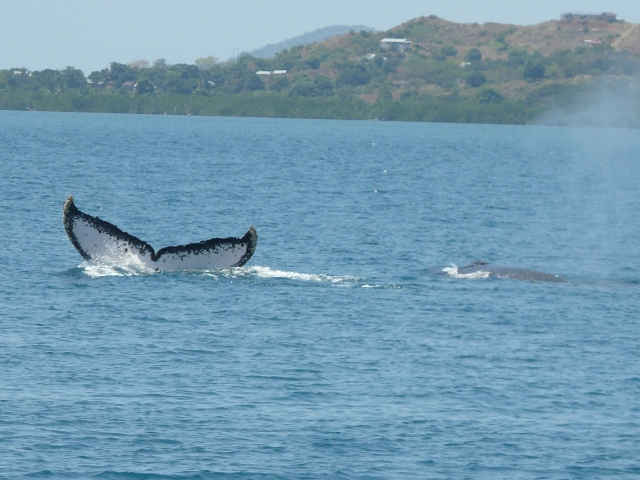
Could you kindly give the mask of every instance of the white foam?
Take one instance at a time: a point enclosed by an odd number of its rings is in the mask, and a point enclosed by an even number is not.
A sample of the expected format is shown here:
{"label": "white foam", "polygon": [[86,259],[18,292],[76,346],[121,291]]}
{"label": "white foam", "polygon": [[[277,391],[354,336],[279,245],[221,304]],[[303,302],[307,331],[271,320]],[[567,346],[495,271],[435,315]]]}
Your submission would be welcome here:
{"label": "white foam", "polygon": [[83,262],[79,267],[83,269],[84,273],[93,278],[97,278],[107,276],[123,276],[146,275],[158,272],[154,269],[149,267],[142,262],[137,256],[130,253],[115,252],[109,251],[107,255],[104,255],[95,260]]}
{"label": "white foam", "polygon": [[125,276],[146,275],[156,273],[156,271],[142,265],[124,265],[90,262],[85,262],[79,266],[87,276],[94,278],[109,276]]}
{"label": "white foam", "polygon": [[459,269],[457,265],[451,263],[451,267],[443,267],[442,271],[448,274],[451,278],[464,279],[478,279],[487,278],[490,276],[490,272],[481,270],[466,274],[459,273]]}
{"label": "white foam", "polygon": [[[247,278],[251,277],[265,279],[287,279],[305,282],[316,282],[340,284],[347,284],[362,280],[361,278],[352,276],[340,276],[321,274],[303,273],[273,269],[261,266],[218,269],[184,271],[181,273],[189,273],[200,274],[218,279],[223,278]],[[159,273],[154,269],[147,267],[134,256],[121,257],[117,260],[103,258],[99,261],[91,261],[85,262],[79,266],[85,274],[93,278],[108,276],[124,276],[145,275]]]}
{"label": "white foam", "polygon": [[256,266],[245,268],[243,268],[244,272],[257,277],[270,279],[275,278],[283,278],[300,281],[311,282],[328,282],[332,283],[353,282],[360,280],[358,277],[350,276],[338,276],[323,274],[318,274],[302,273],[290,271],[275,270],[268,267]]}
{"label": "white foam", "polygon": [[383,289],[406,289],[407,287],[399,285],[389,284],[366,284],[361,287],[362,288]]}

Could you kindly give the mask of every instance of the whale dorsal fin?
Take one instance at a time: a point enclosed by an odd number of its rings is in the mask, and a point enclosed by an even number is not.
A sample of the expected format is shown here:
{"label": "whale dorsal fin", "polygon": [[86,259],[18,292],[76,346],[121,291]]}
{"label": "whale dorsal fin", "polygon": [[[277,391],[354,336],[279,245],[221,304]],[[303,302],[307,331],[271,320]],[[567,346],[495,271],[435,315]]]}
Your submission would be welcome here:
{"label": "whale dorsal fin", "polygon": [[483,265],[487,265],[490,263],[488,262],[487,262],[479,260],[472,261],[470,265],[479,266]]}

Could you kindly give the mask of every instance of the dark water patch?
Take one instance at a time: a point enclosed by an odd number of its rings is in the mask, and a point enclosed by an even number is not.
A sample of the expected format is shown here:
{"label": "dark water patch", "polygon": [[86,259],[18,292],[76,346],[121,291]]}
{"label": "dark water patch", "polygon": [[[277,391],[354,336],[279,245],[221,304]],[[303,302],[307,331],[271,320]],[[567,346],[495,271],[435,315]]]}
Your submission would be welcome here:
{"label": "dark water patch", "polygon": [[53,478],[57,476],[52,472],[48,470],[43,470],[37,472],[29,473],[24,476],[27,478]]}

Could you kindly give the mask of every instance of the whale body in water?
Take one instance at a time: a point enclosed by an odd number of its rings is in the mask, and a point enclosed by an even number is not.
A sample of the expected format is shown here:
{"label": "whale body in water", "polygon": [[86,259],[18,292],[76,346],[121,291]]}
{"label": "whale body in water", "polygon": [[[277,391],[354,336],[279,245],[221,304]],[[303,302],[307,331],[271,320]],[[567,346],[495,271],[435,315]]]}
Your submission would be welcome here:
{"label": "whale body in water", "polygon": [[452,273],[451,269],[445,269],[449,274],[459,278],[480,278],[491,277],[533,281],[558,282],[566,282],[566,280],[556,275],[551,274],[534,270],[495,265],[481,261],[475,261],[463,267],[458,267]]}
{"label": "whale body in water", "polygon": [[138,261],[146,267],[161,271],[171,271],[236,267],[244,265],[254,253],[258,237],[255,230],[252,226],[242,238],[213,238],[192,244],[164,247],[156,252],[152,246],[136,237],[121,230],[114,225],[101,219],[82,212],[75,206],[73,197],[69,196],[64,203],[63,212],[63,222],[67,235],[84,260],[104,261],[110,263],[131,259]]}

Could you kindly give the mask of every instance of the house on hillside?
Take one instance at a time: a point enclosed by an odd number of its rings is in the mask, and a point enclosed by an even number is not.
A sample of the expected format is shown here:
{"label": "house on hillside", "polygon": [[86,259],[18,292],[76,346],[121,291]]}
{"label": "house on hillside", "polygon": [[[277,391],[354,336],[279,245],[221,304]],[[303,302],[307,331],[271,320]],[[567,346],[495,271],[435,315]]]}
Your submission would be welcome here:
{"label": "house on hillside", "polygon": [[403,52],[410,47],[411,41],[406,39],[386,38],[381,39],[381,45],[383,49],[388,50],[393,50]]}
{"label": "house on hillside", "polygon": [[274,70],[272,71],[258,71],[257,70],[256,75],[261,76],[268,76],[270,77],[274,75],[283,75],[287,73],[287,70]]}

